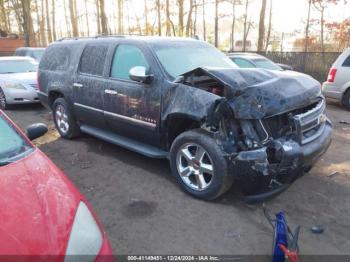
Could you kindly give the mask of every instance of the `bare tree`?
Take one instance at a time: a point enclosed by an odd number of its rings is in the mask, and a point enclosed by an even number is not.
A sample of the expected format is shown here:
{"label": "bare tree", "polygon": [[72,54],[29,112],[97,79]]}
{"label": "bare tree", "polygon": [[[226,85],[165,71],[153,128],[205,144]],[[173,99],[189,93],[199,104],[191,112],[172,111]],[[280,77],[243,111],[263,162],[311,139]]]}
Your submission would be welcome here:
{"label": "bare tree", "polygon": [[161,36],[162,34],[162,30],[161,15],[161,9],[160,0],[157,0],[157,12],[158,28],[158,35]]}
{"label": "bare tree", "polygon": [[306,53],[308,50],[308,46],[309,32],[310,20],[310,16],[311,10],[312,0],[308,0],[309,4],[308,2],[308,11],[306,24],[305,35],[305,39],[304,52]]}
{"label": "bare tree", "polygon": [[105,10],[105,1],[103,0],[99,0],[100,15],[101,21],[101,33],[104,34],[108,34],[108,21]]}
{"label": "bare tree", "polygon": [[219,19],[218,14],[219,0],[215,0],[215,14],[214,31],[214,43],[215,47],[218,47],[218,21]]}
{"label": "bare tree", "polygon": [[5,7],[4,0],[0,0],[0,17],[1,23],[0,25],[2,29],[3,30],[7,32],[5,33],[9,33],[11,31],[10,28],[10,24],[8,22],[8,15]]}
{"label": "bare tree", "polygon": [[145,35],[148,35],[149,31],[148,13],[147,0],[144,0],[144,13],[145,23],[145,27],[144,29]]}
{"label": "bare tree", "polygon": [[266,0],[262,0],[262,4],[260,12],[259,27],[258,44],[258,51],[262,52],[264,47],[265,31],[265,22],[266,4]]}
{"label": "bare tree", "polygon": [[78,27],[77,19],[76,6],[76,0],[69,0],[69,7],[70,17],[71,25],[72,29],[73,37],[77,37],[79,36]]}
{"label": "bare tree", "polygon": [[87,30],[87,34],[88,36],[90,35],[90,31],[89,18],[88,13],[87,0],[84,0],[85,13],[85,17]]}
{"label": "bare tree", "polygon": [[123,18],[123,0],[118,0],[118,33],[120,34],[124,33]]}
{"label": "bare tree", "polygon": [[184,24],[184,0],[177,0],[178,8],[178,34],[179,36],[183,36]]}
{"label": "bare tree", "polygon": [[194,6],[193,4],[193,0],[189,0],[190,5],[190,9],[189,9],[187,21],[186,26],[186,36],[188,37],[190,35],[190,31],[192,22],[192,15]]}
{"label": "bare tree", "polygon": [[236,14],[236,0],[231,0],[232,8],[232,21],[231,25],[230,42],[230,50],[233,51],[234,51],[234,49],[235,43],[234,45],[235,39],[234,35],[235,33],[235,28],[236,16],[235,12]]}
{"label": "bare tree", "polygon": [[267,33],[265,44],[265,50],[264,48],[265,52],[266,52],[270,43],[271,32],[272,28],[272,14],[273,0],[270,0],[269,15],[269,21]]}
{"label": "bare tree", "polygon": [[23,0],[21,2],[22,6],[22,10],[21,11],[23,18],[23,26],[22,24],[24,36],[26,46],[31,46],[31,44],[36,45],[34,35],[33,23],[31,15],[31,0],[27,0],[23,1]]}
{"label": "bare tree", "polygon": [[206,24],[205,17],[206,19],[205,8],[205,4],[206,4],[205,0],[202,0],[202,13],[203,29],[203,40],[206,41]]}
{"label": "bare tree", "polygon": [[249,27],[247,19],[248,17],[248,12],[249,0],[246,0],[245,7],[244,23],[243,40],[243,50],[241,51],[245,52],[246,50],[246,42],[249,30]]}
{"label": "bare tree", "polygon": [[51,1],[52,11],[52,35],[53,41],[56,41],[57,37],[56,30],[56,21],[55,16],[56,12],[55,7],[55,1],[57,0],[53,0]]}
{"label": "bare tree", "polygon": [[48,43],[51,43],[52,41],[52,36],[50,20],[49,11],[49,7],[48,0],[45,0],[45,8],[46,16],[45,14],[46,18],[46,26],[47,32],[46,30],[47,35]]}

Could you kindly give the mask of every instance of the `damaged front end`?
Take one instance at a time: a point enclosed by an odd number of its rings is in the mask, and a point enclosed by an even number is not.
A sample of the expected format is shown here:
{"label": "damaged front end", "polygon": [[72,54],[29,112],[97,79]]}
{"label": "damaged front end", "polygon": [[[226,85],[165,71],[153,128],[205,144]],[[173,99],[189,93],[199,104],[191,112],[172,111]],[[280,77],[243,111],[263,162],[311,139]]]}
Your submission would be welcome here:
{"label": "damaged front end", "polygon": [[279,193],[298,177],[310,169],[316,161],[327,149],[330,143],[332,127],[330,122],[325,115],[326,103],[320,92],[319,83],[311,78],[303,74],[273,73],[266,71],[261,71],[225,69],[209,69],[199,68],[183,75],[183,83],[215,94],[222,97],[214,102],[208,111],[207,117],[202,127],[211,132],[225,155],[229,164],[229,168],[236,182],[245,194],[251,195],[250,200],[255,201]]}

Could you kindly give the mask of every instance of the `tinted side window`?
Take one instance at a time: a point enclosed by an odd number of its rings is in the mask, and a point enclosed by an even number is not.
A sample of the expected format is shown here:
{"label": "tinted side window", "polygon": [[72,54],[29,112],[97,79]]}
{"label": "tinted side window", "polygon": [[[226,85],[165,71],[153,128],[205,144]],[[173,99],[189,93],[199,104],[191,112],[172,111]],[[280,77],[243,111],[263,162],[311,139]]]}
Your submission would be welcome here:
{"label": "tinted side window", "polygon": [[41,69],[52,71],[66,71],[70,63],[70,59],[72,54],[71,49],[65,46],[61,46],[57,45],[58,46],[52,46],[46,49],[45,53],[42,59],[41,60],[39,67]]}
{"label": "tinted side window", "polygon": [[350,67],[350,54],[345,60],[342,66],[346,67]]}
{"label": "tinted side window", "polygon": [[98,76],[102,76],[106,59],[108,49],[108,45],[90,45],[86,46],[81,57],[80,66],[80,72],[86,74],[94,75]]}
{"label": "tinted side window", "polygon": [[111,70],[111,77],[121,79],[129,79],[129,72],[132,67],[139,66],[143,66],[149,69],[149,66],[147,61],[144,55],[140,49],[134,46],[130,45],[123,44],[119,46],[118,46],[116,51],[114,55],[113,62]]}

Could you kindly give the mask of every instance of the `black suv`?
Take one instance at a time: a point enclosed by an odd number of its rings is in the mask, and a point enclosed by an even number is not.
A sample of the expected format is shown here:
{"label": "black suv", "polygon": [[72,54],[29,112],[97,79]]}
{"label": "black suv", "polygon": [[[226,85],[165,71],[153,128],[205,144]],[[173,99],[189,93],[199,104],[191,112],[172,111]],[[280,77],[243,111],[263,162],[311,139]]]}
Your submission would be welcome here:
{"label": "black suv", "polygon": [[79,136],[80,131],[153,158],[169,158],[173,175],[185,190],[194,196],[205,199],[214,199],[229,189],[234,181],[247,194],[256,194],[260,197],[280,192],[301,174],[310,169],[320,155],[324,153],[330,143],[332,126],[325,115],[325,101],[318,82],[309,76],[293,72],[276,72],[260,69],[239,69],[222,53],[207,43],[192,39],[120,36],[66,39],[55,42],[48,47],[40,63],[38,77],[40,91],[39,96],[42,103],[52,109],[55,123],[61,136],[69,139]]}

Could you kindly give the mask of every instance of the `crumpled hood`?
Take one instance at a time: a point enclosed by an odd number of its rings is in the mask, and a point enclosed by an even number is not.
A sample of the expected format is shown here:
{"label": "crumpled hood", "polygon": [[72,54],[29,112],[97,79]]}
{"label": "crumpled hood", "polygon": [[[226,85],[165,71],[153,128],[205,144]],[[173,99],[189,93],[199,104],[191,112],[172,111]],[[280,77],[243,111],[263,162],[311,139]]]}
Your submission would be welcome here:
{"label": "crumpled hood", "polygon": [[[212,68],[200,68],[195,70],[200,70],[224,84],[229,91],[226,98],[234,111],[235,117],[239,119],[259,119],[304,107],[320,100],[322,96],[321,92],[320,83],[311,77],[301,73],[290,71],[275,71],[260,69],[234,69]],[[192,71],[183,75],[186,75],[194,71]]]}
{"label": "crumpled hood", "polygon": [[33,255],[64,255],[70,231],[76,210],[80,200],[80,195],[76,190],[72,190],[72,186],[57,167],[55,167],[43,153],[36,149],[35,151],[25,158],[19,161],[0,168],[0,190],[1,194],[0,199],[0,244],[0,254]]}

